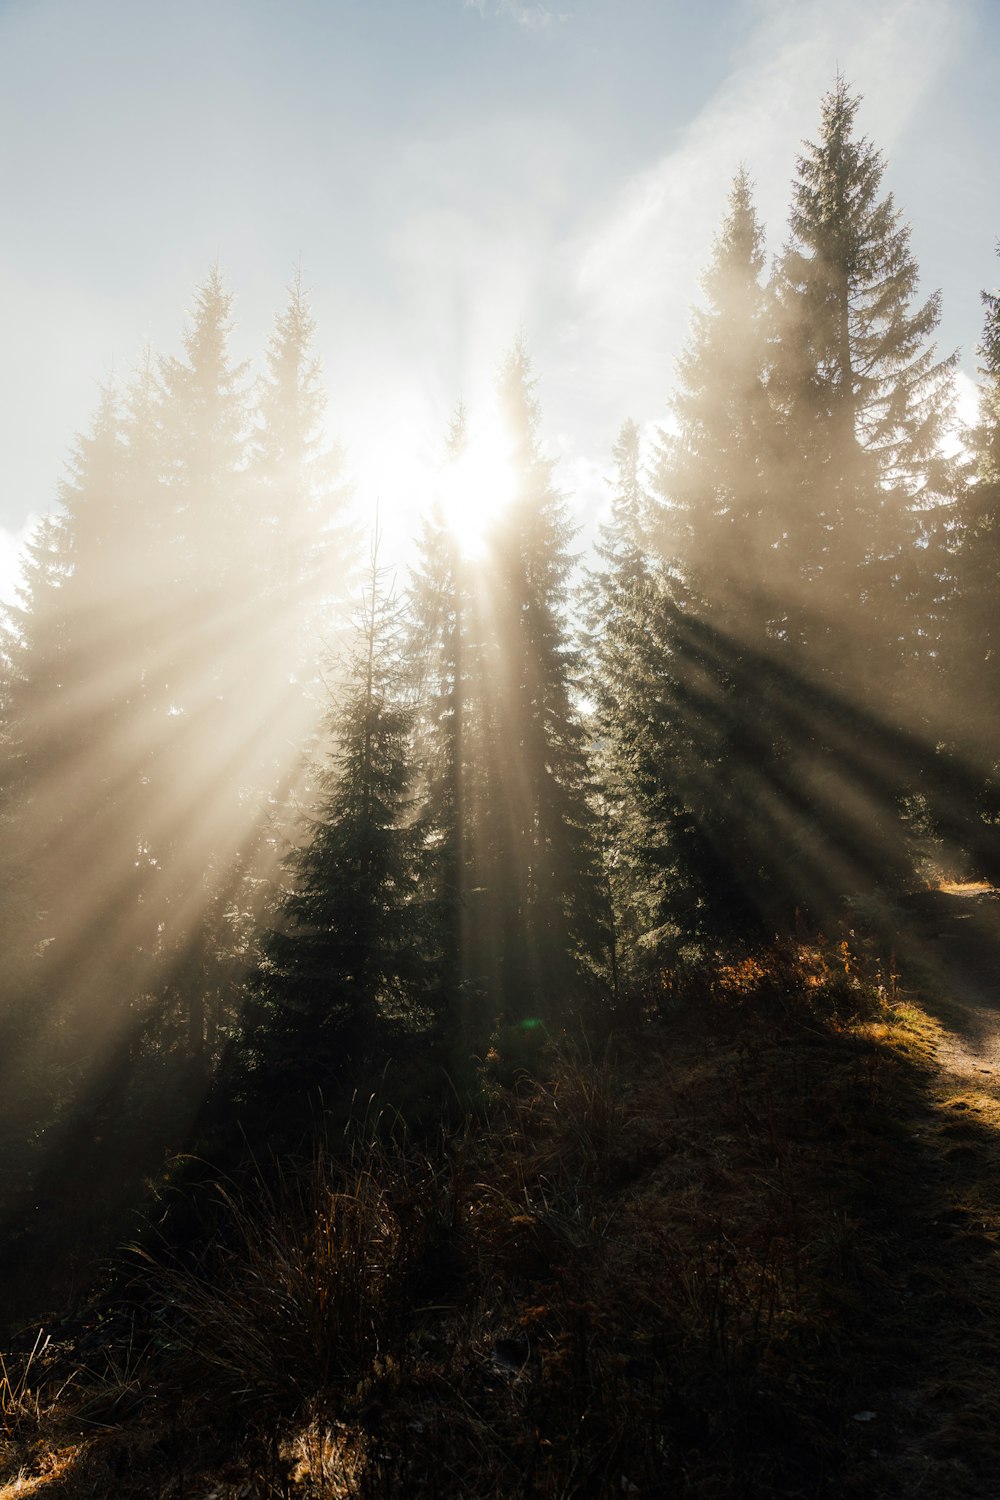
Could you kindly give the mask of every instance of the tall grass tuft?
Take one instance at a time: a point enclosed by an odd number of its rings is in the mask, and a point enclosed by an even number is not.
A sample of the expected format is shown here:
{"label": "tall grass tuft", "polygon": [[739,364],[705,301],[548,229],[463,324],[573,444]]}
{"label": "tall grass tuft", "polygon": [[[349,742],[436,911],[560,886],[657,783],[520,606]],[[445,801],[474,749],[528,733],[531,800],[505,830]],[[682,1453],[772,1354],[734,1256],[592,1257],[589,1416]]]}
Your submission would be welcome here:
{"label": "tall grass tuft", "polygon": [[321,1388],[355,1386],[375,1369],[404,1358],[418,1274],[441,1227],[433,1211],[440,1202],[443,1214],[450,1212],[432,1163],[372,1144],[343,1167],[319,1150],[309,1163],[283,1163],[268,1174],[257,1168],[244,1188],[220,1181],[213,1186],[216,1227],[205,1249],[191,1262],[141,1252],[150,1287],[159,1304],[164,1337],[185,1349],[194,1366],[237,1399],[298,1404]]}

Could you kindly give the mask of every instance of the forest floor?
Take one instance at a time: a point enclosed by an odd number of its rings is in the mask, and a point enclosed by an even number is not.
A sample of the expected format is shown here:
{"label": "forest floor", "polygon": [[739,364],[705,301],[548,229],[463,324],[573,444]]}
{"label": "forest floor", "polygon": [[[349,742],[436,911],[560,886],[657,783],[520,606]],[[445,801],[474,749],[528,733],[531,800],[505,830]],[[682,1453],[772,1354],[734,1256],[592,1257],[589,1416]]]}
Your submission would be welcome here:
{"label": "forest floor", "polygon": [[829,1500],[1000,1500],[1000,897],[984,887],[923,893],[909,911],[921,1004],[904,989],[876,995],[849,948],[803,949],[722,969],[698,999],[595,1054],[562,1038],[537,1059],[533,1078],[488,1058],[486,1116],[437,1139],[358,1135],[352,1150],[199,1185],[161,1189],[155,1212],[168,1228],[110,1263],[89,1298],[60,1318],[22,1327],[0,1366],[0,1497],[146,1500],[499,1500],[499,1496]]}

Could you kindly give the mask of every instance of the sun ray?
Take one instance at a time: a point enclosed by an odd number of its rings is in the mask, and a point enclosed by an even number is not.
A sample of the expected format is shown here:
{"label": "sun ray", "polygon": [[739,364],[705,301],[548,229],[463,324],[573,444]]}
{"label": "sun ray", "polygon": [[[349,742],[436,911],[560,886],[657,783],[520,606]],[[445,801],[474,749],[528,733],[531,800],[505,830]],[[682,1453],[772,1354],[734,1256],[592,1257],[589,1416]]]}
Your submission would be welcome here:
{"label": "sun ray", "polygon": [[490,536],[497,522],[516,497],[517,477],[509,440],[497,415],[491,415],[469,425],[457,453],[451,457],[439,477],[438,494],[443,517],[462,554],[470,561],[481,560],[486,554]]}

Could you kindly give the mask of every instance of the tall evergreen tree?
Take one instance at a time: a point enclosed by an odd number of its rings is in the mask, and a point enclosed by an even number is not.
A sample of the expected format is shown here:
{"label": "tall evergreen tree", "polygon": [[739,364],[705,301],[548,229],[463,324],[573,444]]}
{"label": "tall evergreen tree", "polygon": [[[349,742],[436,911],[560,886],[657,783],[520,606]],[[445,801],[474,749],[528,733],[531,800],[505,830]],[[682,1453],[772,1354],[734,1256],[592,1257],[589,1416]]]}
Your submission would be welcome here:
{"label": "tall evergreen tree", "polygon": [[639,428],[630,419],[622,425],[612,452],[615,465],[609,521],[601,526],[596,547],[597,567],[588,571],[584,583],[586,686],[592,703],[596,769],[603,817],[604,875],[608,896],[613,987],[617,993],[640,988],[650,948],[649,935],[662,929],[666,920],[664,875],[671,856],[664,840],[654,837],[641,791],[635,730],[648,701],[649,679],[642,669],[642,659],[649,636],[656,593],[648,539],[651,502],[642,474]]}
{"label": "tall evergreen tree", "polygon": [[[472,572],[438,503],[423,523],[409,591],[409,655],[413,670],[416,708],[416,761],[421,778],[416,831],[421,863],[421,883],[436,960],[439,1013],[456,1054],[469,1049],[476,1018],[468,1010],[469,955],[465,938],[466,906],[473,883],[471,852],[476,806],[477,767],[482,758],[481,721],[482,704],[481,645]],[[460,403],[449,428],[445,454],[446,480],[466,449],[466,414]]]}
{"label": "tall evergreen tree", "polygon": [[670,404],[671,426],[662,432],[651,486],[657,502],[652,538],[665,562],[681,583],[690,600],[739,633],[761,633],[768,613],[761,596],[768,586],[779,531],[769,487],[768,463],[774,446],[767,382],[769,353],[762,274],[765,250],[747,173],[742,169],[733,182],[726,215],[701,284],[706,303],[692,312],[690,337],[678,363],[676,388]]}
{"label": "tall evergreen tree", "polygon": [[245,493],[239,477],[245,470],[249,421],[246,362],[234,363],[230,353],[233,297],[216,265],[196,291],[189,327],[182,339],[185,357],[167,356],[160,361],[162,392],[162,460],[171,498],[176,578],[196,587],[202,574],[216,577],[240,566],[244,560],[231,541],[243,535]]}
{"label": "tall evergreen tree", "polygon": [[961,502],[957,563],[958,588],[946,661],[948,669],[948,702],[952,717],[952,737],[985,777],[982,808],[988,823],[1000,824],[1000,765],[994,740],[1000,707],[1000,292],[982,292],[986,320],[979,349],[981,378],[979,420],[970,435],[973,468]]}
{"label": "tall evergreen tree", "polygon": [[14,1018],[30,1002],[34,1016],[20,1048],[4,1047],[6,1100],[16,1097],[12,1082],[30,1064],[46,1075],[44,1120],[34,1134],[51,1149],[56,1138],[63,1171],[72,1176],[78,1147],[105,1133],[100,1119],[119,1109],[129,1086],[150,981],[156,922],[147,903],[149,866],[143,852],[148,825],[147,781],[149,733],[143,717],[144,674],[150,663],[141,656],[142,629],[133,608],[144,560],[141,537],[150,517],[131,485],[129,458],[130,425],[111,386],[104,388],[92,432],[79,440],[61,493],[62,514],[44,524],[28,560],[22,604],[9,635],[18,670],[10,701],[14,760],[7,759],[10,849],[19,866],[21,932],[29,960],[18,972],[20,995],[8,1013]]}
{"label": "tall evergreen tree", "polygon": [[884,160],[880,152],[854,129],[860,101],[840,78],[822,101],[820,139],[807,145],[798,163],[790,220],[791,238],[778,263],[773,284],[776,342],[770,390],[785,420],[784,464],[777,491],[785,497],[779,554],[789,559],[782,572],[795,589],[781,633],[807,652],[808,667],[877,702],[925,648],[936,627],[946,565],[941,527],[944,476],[939,444],[951,407],[951,376],[956,356],[938,360],[931,338],[939,319],[939,295],[915,303],[918,273],[906,227],[890,193],[883,193]]}
{"label": "tall evergreen tree", "polygon": [[[765,251],[747,176],[742,170],[733,182],[728,208],[702,283],[706,303],[692,314],[691,335],[678,365],[678,386],[670,404],[671,425],[661,432],[652,477],[647,527],[658,564],[650,568],[608,644],[623,654],[612,678],[622,684],[617,702],[605,704],[607,743],[619,747],[619,778],[636,811],[636,849],[634,876],[645,877],[644,903],[651,930],[662,936],[652,947],[699,948],[726,935],[759,930],[774,918],[754,829],[756,798],[748,797],[748,779],[765,775],[759,718],[760,685],[748,682],[747,652],[759,651],[773,620],[773,554],[779,533],[771,492],[772,419],[767,392],[769,353],[761,276]],[[617,565],[610,559],[604,588],[614,587]]]}
{"label": "tall evergreen tree", "polygon": [[415,895],[415,838],[410,814],[412,710],[404,698],[399,605],[384,588],[375,544],[344,699],[332,709],[327,726],[333,746],[323,781],[321,802],[311,819],[306,842],[290,859],[291,882],[274,930],[265,941],[264,958],[244,1020],[244,1062],[266,1083],[312,1086],[349,1078],[393,1027],[413,1023],[424,999],[423,944]]}
{"label": "tall evergreen tree", "polygon": [[159,818],[150,840],[158,873],[162,965],[186,1047],[194,1058],[202,1057],[231,987],[230,964],[218,961],[228,947],[227,914],[259,834],[257,810],[245,797],[243,776],[264,711],[255,700],[254,653],[260,640],[257,561],[260,533],[248,471],[249,404],[246,362],[234,362],[230,352],[233,298],[216,266],[197,290],[189,327],[183,338],[184,356],[160,359],[159,456],[165,514],[162,545],[164,610],[172,635],[160,658],[156,687],[162,706],[164,727],[150,771]]}
{"label": "tall evergreen tree", "polygon": [[310,676],[314,671],[318,638],[326,641],[328,651],[334,650],[334,616],[349,594],[357,564],[357,539],[347,514],[349,489],[344,477],[344,455],[339,446],[326,444],[323,430],[327,403],[319,361],[313,350],[316,328],[299,272],[295,272],[285,308],[278,314],[265,351],[265,372],[258,383],[257,423],[252,440],[252,475],[261,491],[258,502],[262,527],[258,565],[264,568],[266,586],[279,612],[280,632],[294,648],[282,651],[285,672],[296,666]]}
{"label": "tall evergreen tree", "polygon": [[40,523],[25,550],[17,603],[5,608],[2,641],[4,664],[3,698],[2,849],[0,856],[0,917],[7,960],[0,986],[3,1031],[0,1035],[0,1083],[6,1103],[20,1096],[19,1078],[33,1049],[39,1053],[38,1034],[58,1020],[39,1003],[39,959],[58,932],[58,895],[46,877],[58,866],[59,824],[70,808],[62,775],[69,754],[63,708],[67,649],[66,622],[59,604],[70,567],[71,542],[64,516],[49,516]]}
{"label": "tall evergreen tree", "polygon": [[539,414],[527,354],[519,341],[502,369],[499,386],[500,411],[508,441],[514,494],[493,536],[490,561],[491,633],[486,660],[492,696],[485,719],[490,752],[485,770],[483,844],[489,869],[482,884],[489,900],[489,946],[495,955],[494,996],[510,1020],[583,999],[605,947],[593,811],[588,800],[589,776],[582,724],[573,699],[578,669],[565,624],[570,563],[565,503],[553,483],[551,462],[543,455],[538,433]]}
{"label": "tall evergreen tree", "polygon": [[918,272],[908,228],[883,184],[884,158],[855,128],[860,100],[840,77],[822,102],[820,139],[802,152],[793,191],[791,235],[772,282],[776,343],[770,389],[784,427],[775,491],[782,499],[778,573],[789,595],[775,635],[803,680],[874,716],[863,744],[833,711],[824,730],[808,729],[795,749],[797,801],[809,824],[852,845],[841,876],[844,884],[905,881],[912,857],[900,816],[904,801],[936,795],[924,772],[902,762],[867,783],[861,769],[900,726],[921,730],[932,743],[940,732],[927,716],[953,580],[950,551],[952,475],[939,450],[951,409],[954,356],[939,359],[931,339],[939,319],[939,296],[917,301]]}
{"label": "tall evergreen tree", "polygon": [[268,830],[256,860],[262,892],[270,889],[276,861],[293,835],[299,809],[311,803],[320,724],[327,696],[323,678],[340,659],[357,562],[357,535],[348,511],[350,497],[341,447],[327,443],[324,427],[327,402],[320,363],[314,351],[315,324],[300,274],[296,272],[265,349],[265,369],[257,384],[256,424],[251,439],[250,487],[252,519],[257,531],[250,573],[257,593],[254,678],[260,713],[254,734],[256,765],[247,764],[247,781],[254,783]]}
{"label": "tall evergreen tree", "polygon": [[[122,909],[129,905],[120,884],[136,855],[121,825],[121,804],[128,791],[122,766],[121,723],[131,688],[129,651],[122,643],[121,564],[130,517],[124,486],[122,426],[117,395],[110,386],[103,388],[92,432],[79,439],[61,495],[63,511],[45,520],[27,551],[19,607],[8,612],[7,649],[9,664],[5,789],[11,825],[10,852],[20,864],[22,891],[31,893],[33,940],[44,945],[49,987],[59,992],[58,970],[81,985],[97,923],[104,928],[108,945],[126,914],[117,910],[113,892],[122,894]],[[101,878],[81,882],[78,871],[91,866]]]}

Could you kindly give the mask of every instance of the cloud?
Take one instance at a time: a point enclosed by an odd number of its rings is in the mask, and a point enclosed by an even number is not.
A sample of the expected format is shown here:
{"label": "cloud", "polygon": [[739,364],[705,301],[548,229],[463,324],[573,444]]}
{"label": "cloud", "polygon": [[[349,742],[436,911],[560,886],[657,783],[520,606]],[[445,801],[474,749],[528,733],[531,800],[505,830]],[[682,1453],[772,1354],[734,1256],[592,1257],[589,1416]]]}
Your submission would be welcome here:
{"label": "cloud", "polygon": [[557,23],[562,23],[572,18],[570,12],[554,12],[542,3],[523,4],[516,0],[493,0],[492,7],[488,6],[487,0],[463,0],[464,9],[473,9],[485,20],[488,14],[509,19],[519,26],[530,31],[539,31]]}
{"label": "cloud", "polygon": [[744,163],[755,181],[755,196],[772,254],[780,247],[799,142],[816,136],[819,98],[831,87],[838,69],[864,98],[858,128],[888,154],[926,104],[936,80],[953,55],[968,8],[967,0],[892,0],[874,6],[870,0],[848,0],[833,9],[825,0],[756,0],[757,26],[726,79],[683,133],[677,145],[632,177],[567,251],[566,275],[576,290],[580,319],[567,352],[600,351],[607,399],[625,400],[637,416],[655,371],[664,394],[671,381],[671,364],[686,335],[690,304],[698,298],[698,278],[708,260],[733,176]]}

